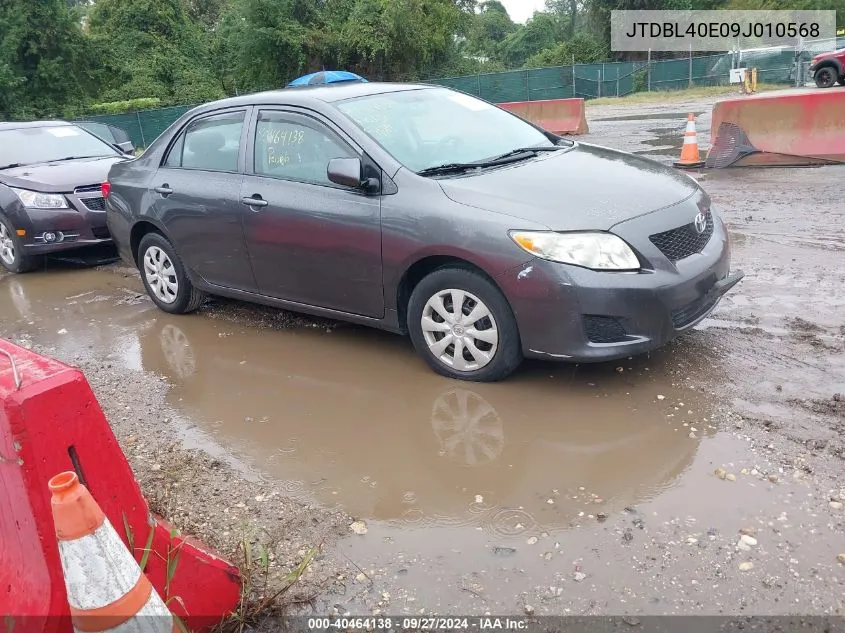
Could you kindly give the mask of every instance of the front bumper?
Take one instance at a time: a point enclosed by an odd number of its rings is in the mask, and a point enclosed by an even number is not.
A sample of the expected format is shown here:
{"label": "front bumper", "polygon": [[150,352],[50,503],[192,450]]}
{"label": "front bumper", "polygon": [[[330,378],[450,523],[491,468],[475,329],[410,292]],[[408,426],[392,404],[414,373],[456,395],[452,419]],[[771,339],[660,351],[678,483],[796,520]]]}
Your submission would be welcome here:
{"label": "front bumper", "polygon": [[[90,210],[77,200],[71,198],[70,203],[76,208],[56,209],[27,209],[22,213],[16,227],[26,232],[22,239],[24,248],[28,254],[37,255],[59,252],[87,246],[111,243],[111,236],[107,227],[105,211]],[[56,241],[49,243],[44,240],[45,233],[52,233],[56,235]]]}
{"label": "front bumper", "polygon": [[[651,351],[666,344],[704,319],[716,306],[722,297],[743,278],[743,272],[730,272],[730,249],[724,224],[718,220],[712,237],[701,252],[673,263],[662,257],[659,252],[646,254],[648,259],[660,264],[638,273],[616,273],[602,272],[536,259],[501,276],[498,280],[515,313],[526,357],[582,362],[613,360]],[[624,228],[614,231],[625,238]]]}

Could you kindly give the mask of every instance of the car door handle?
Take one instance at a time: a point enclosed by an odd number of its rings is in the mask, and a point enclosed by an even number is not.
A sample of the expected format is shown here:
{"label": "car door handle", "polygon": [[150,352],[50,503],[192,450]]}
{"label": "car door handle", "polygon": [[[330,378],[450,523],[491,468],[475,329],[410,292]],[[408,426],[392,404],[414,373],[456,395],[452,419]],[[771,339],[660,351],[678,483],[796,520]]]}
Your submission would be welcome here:
{"label": "car door handle", "polygon": [[166,196],[173,193],[173,189],[169,187],[166,183],[162,185],[154,188],[154,191],[164,196]]}
{"label": "car door handle", "polygon": [[269,203],[265,200],[258,196],[252,197],[242,197],[242,203],[251,207],[266,207]]}

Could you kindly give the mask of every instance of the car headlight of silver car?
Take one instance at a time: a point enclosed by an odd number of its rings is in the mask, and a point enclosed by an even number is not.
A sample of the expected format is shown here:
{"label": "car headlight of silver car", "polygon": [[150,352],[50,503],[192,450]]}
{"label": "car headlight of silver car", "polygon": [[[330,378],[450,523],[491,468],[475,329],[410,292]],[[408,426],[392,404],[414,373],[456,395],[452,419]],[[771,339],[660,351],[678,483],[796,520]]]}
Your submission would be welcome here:
{"label": "car headlight of silver car", "polygon": [[612,271],[626,271],[637,270],[641,267],[638,258],[626,242],[614,234],[603,232],[570,232],[564,233],[537,231],[511,231],[510,236],[521,248],[538,257],[556,262],[575,265],[595,270]]}
{"label": "car headlight of silver car", "polygon": [[41,209],[60,209],[69,208],[66,198],[60,194],[54,194],[37,192],[23,189],[11,188],[26,208]]}

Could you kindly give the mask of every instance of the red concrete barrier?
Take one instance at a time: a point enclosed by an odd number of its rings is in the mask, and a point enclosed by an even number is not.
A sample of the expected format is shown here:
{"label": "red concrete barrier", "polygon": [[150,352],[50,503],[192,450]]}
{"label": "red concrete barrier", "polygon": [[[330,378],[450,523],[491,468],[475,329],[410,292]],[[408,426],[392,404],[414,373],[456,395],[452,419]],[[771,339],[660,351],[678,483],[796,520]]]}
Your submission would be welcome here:
{"label": "red concrete barrier", "polygon": [[845,162],[845,89],[831,89],[757,95],[720,101],[713,106],[711,128],[711,145],[706,162],[707,166],[719,168],[731,165],[772,165],[795,166]]}
{"label": "red concrete barrier", "polygon": [[[6,630],[11,620],[15,632],[71,633],[72,629],[50,506],[48,479],[63,471],[74,470],[129,548],[133,542],[135,559],[139,561],[152,529],[153,537],[145,573],[172,611],[194,631],[208,630],[234,609],[239,599],[241,583],[237,568],[214,554],[196,540],[179,535],[171,538],[170,527],[164,520],[151,514],[130,468],[84,375],[78,370],[0,339],[0,617],[6,618]],[[170,586],[166,592],[167,559],[173,560],[175,547],[180,554]]]}
{"label": "red concrete barrier", "polygon": [[585,134],[590,131],[586,120],[584,98],[572,98],[570,99],[563,99],[500,103],[499,106],[555,134]]}

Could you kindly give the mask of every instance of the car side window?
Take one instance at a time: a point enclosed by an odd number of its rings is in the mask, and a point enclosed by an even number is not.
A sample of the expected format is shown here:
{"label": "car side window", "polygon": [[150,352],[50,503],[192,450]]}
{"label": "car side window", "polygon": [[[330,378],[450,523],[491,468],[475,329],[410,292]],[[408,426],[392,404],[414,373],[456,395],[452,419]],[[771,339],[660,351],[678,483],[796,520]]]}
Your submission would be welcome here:
{"label": "car side window", "polygon": [[258,116],[254,149],[254,171],[258,175],[330,186],[338,186],[328,180],[327,173],[328,163],[335,158],[350,158],[358,156],[355,152],[325,127],[315,121],[311,121],[304,117],[271,111],[261,111]]}
{"label": "car side window", "polygon": [[200,118],[191,122],[170,149],[165,163],[167,167],[229,172],[237,172],[241,133],[243,127],[245,111],[238,111]]}
{"label": "car side window", "polygon": [[164,164],[167,167],[181,167],[182,158],[185,135],[183,131],[173,144],[170,149]]}

